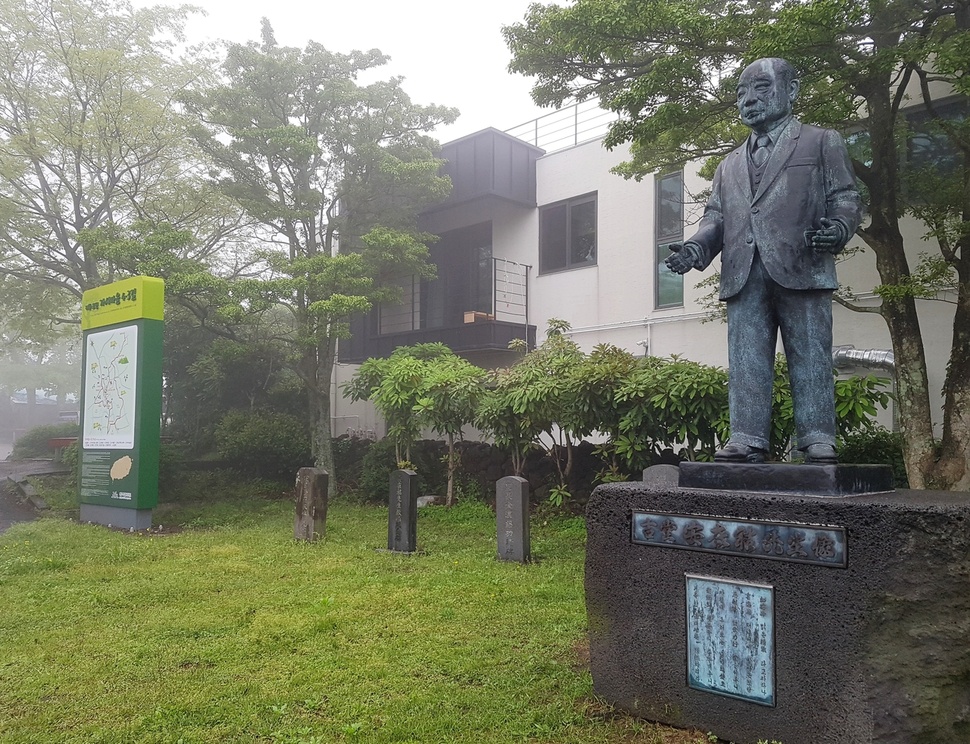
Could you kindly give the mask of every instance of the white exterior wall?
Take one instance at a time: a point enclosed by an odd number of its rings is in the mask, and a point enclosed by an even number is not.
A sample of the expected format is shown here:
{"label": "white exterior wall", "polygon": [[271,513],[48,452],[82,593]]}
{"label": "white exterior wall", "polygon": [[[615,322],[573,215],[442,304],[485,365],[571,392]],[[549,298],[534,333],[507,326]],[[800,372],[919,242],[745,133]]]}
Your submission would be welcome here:
{"label": "white exterior wall", "polygon": [[[676,353],[703,363],[725,365],[727,361],[722,329],[716,323],[702,323],[696,300],[704,293],[693,286],[709,274],[694,272],[685,279],[685,307],[656,309],[655,264],[655,179],[627,180],[609,171],[628,156],[624,147],[608,152],[598,140],[545,156],[537,162],[537,199],[540,206],[596,191],[597,197],[597,264],[535,277],[531,316],[541,338],[546,319],[556,316],[571,323],[571,335],[586,352],[601,343],[610,343],[638,355],[645,353],[644,342],[652,355],[667,356]],[[688,219],[699,217],[698,207],[687,204],[684,211]],[[533,263],[538,266],[538,234],[532,243]],[[694,174],[684,174],[689,191],[705,187],[689,182]]]}
{"label": "white exterior wall", "polygon": [[355,434],[361,438],[380,439],[386,435],[386,427],[383,418],[378,415],[373,405],[367,401],[352,402],[342,395],[342,386],[351,380],[360,365],[336,363],[334,368],[331,403],[332,436],[337,437],[347,434]]}

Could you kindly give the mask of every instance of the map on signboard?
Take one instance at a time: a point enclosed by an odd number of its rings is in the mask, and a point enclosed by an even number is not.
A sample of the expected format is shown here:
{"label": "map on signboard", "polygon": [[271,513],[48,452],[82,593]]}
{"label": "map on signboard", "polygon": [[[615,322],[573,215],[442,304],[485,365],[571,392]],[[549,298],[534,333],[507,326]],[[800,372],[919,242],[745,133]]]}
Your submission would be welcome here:
{"label": "map on signboard", "polygon": [[82,427],[84,449],[115,449],[128,450],[134,448],[137,353],[137,325],[131,325],[86,335],[86,366],[84,372],[84,407]]}

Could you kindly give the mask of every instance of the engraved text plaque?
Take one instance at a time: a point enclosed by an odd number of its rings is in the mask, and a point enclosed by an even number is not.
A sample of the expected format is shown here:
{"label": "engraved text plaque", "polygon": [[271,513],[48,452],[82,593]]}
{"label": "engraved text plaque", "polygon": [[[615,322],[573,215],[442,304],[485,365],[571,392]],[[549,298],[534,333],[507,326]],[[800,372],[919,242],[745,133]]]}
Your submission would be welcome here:
{"label": "engraved text plaque", "polygon": [[767,521],[659,512],[633,511],[631,521],[631,539],[634,544],[699,551],[746,557],[812,564],[844,569],[847,564],[847,541],[844,527],[773,522]]}
{"label": "engraved text plaque", "polygon": [[687,685],[694,689],[728,696],[768,706],[775,706],[774,639],[774,604],[773,587],[725,579],[686,574]]}

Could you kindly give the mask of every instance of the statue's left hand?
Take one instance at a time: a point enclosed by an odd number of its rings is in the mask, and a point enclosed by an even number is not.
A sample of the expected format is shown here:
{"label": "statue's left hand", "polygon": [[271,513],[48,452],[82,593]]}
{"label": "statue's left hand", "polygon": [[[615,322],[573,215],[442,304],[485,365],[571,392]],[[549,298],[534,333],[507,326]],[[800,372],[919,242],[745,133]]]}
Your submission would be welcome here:
{"label": "statue's left hand", "polygon": [[841,251],[847,241],[847,236],[845,234],[845,229],[841,223],[824,218],[820,219],[821,228],[814,231],[812,235],[811,242],[812,249],[816,252],[821,253],[837,253]]}

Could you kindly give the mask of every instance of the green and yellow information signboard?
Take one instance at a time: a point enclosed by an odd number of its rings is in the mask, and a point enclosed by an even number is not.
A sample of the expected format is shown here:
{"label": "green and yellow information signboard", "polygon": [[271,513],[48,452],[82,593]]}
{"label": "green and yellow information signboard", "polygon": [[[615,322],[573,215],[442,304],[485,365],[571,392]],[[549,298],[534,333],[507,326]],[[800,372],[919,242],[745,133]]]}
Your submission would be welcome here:
{"label": "green and yellow information signboard", "polygon": [[164,284],[161,279],[138,276],[86,291],[82,297],[83,373],[81,396],[80,487],[80,517],[82,521],[140,530],[151,528],[152,509],[157,505],[161,407]]}

